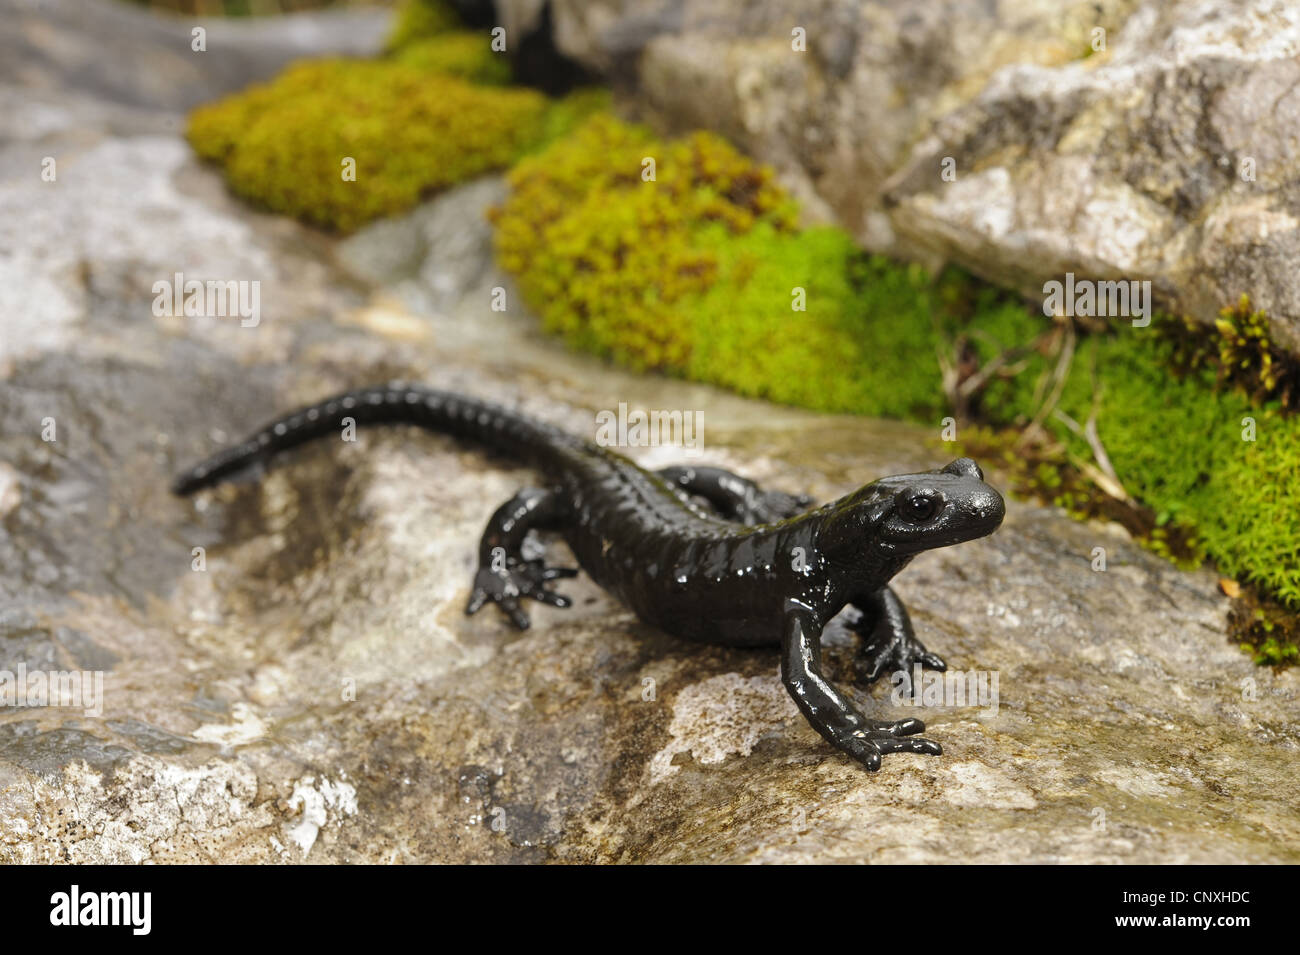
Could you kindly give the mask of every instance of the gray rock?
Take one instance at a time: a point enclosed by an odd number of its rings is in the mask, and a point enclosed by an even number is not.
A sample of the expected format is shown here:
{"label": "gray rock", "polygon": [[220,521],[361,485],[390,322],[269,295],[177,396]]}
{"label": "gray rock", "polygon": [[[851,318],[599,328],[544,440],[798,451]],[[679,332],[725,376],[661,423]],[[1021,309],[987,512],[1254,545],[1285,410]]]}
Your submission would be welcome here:
{"label": "gray rock", "polygon": [[[542,336],[492,259],[483,206],[501,193],[493,178],[445,195],[402,222],[381,223],[341,244],[236,205],[148,110],[39,95],[51,142],[79,157],[55,183],[42,183],[21,160],[34,140],[0,110],[2,326],[12,327],[28,304],[49,310],[49,329],[27,324],[0,364],[0,471],[9,489],[0,542],[0,669],[103,673],[101,711],[70,695],[0,712],[0,862],[961,861],[1296,862],[1300,843],[1300,711],[1296,673],[1258,670],[1225,637],[1226,602],[1209,573],[1182,573],[1135,547],[1117,527],[1074,523],[1059,511],[1012,502],[1005,527],[990,539],[921,557],[897,581],[923,639],[955,668],[998,676],[998,708],[940,704],[923,713],[945,757],[892,756],[874,777],[829,749],[797,715],[778,683],[776,654],[691,646],[643,626],[584,577],[568,583],[574,609],[534,608],[534,629],[521,635],[491,613],[461,614],[480,530],[493,508],[533,475],[445,438],[394,428],[362,433],[356,444],[322,442],[288,456],[258,482],[238,481],[189,502],[170,497],[166,481],[180,467],[289,406],[350,385],[401,376],[513,403],[579,433],[592,433],[594,411],[619,403],[703,411],[708,459],[825,500],[880,474],[933,465],[947,456],[923,431],[896,423],[819,416],[742,400],[699,385],[629,374],[570,353]],[[175,271],[264,282],[262,324],[153,316],[150,283]],[[855,638],[837,622],[826,637],[832,676],[847,688],[855,677]],[[882,688],[852,691],[873,713],[917,713]],[[631,450],[653,467],[679,459],[670,447]],[[507,289],[508,312],[491,311],[496,286]],[[45,417],[58,422],[58,441],[40,440]],[[1106,548],[1107,570],[1091,569],[1095,547]]]}
{"label": "gray rock", "polygon": [[492,266],[493,254],[483,210],[503,200],[508,192],[503,181],[494,175],[465,185],[437,200],[420,206],[408,214],[382,221],[340,243],[337,257],[353,275],[366,282],[382,285],[398,292],[409,307],[417,311],[435,311],[450,308],[477,289]]}
{"label": "gray rock", "polygon": [[[1044,284],[1070,270],[1080,277],[1150,280],[1164,307],[1208,321],[1244,293],[1272,315],[1280,342],[1300,351],[1300,217],[1300,16],[1293,5],[1265,0],[1070,3],[864,2],[837,0],[806,4],[702,2],[685,4],[648,0],[555,0],[554,36],[561,51],[620,80],[629,104],[671,128],[713,127],[776,167],[815,218],[838,220],[870,248],[934,262],[954,259],[988,278],[1041,299]],[[531,0],[497,0],[503,17],[524,17]],[[807,53],[791,50],[791,30],[806,29]],[[1094,53],[1092,29],[1105,29],[1105,49]],[[940,176],[945,158],[955,162],[955,182]]]}
{"label": "gray rock", "polygon": [[[0,0],[0,84],[88,93],[118,103],[179,111],[271,77],[291,59],[328,55],[366,56],[379,52],[389,27],[391,11],[359,9],[332,10],[253,20],[216,17],[161,16],[145,9],[111,0]],[[203,52],[193,49],[195,28],[205,31]]]}

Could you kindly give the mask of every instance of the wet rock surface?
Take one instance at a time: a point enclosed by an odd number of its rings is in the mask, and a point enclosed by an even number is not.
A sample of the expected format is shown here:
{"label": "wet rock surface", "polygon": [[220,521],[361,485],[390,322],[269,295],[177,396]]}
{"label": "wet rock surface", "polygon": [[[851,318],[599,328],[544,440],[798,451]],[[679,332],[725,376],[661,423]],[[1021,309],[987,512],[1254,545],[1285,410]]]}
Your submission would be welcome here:
{"label": "wet rock surface", "polygon": [[131,4],[98,0],[2,0],[0,10],[5,29],[0,32],[0,83],[67,94],[71,92],[102,96],[126,105],[182,110],[273,76],[288,60],[306,56],[343,55],[366,56],[380,51],[390,20],[385,11],[364,9],[301,13],[290,17],[234,18],[159,14]]}
{"label": "wet rock surface", "polygon": [[[1135,547],[1117,527],[1074,523],[1058,511],[1012,502],[1005,525],[993,538],[921,556],[896,582],[924,641],[955,669],[997,678],[998,705],[902,706],[884,685],[851,691],[874,716],[923,716],[944,757],[894,755],[872,776],[826,746],[797,714],[780,686],[776,653],[692,646],[645,627],[584,577],[566,583],[574,608],[532,607],[533,629],[519,634],[491,611],[462,616],[479,534],[489,514],[533,474],[446,438],[393,427],[301,448],[264,475],[181,501],[166,491],[175,470],[286,409],[344,387],[401,377],[487,396],[590,435],[596,410],[630,406],[702,411],[706,458],[769,484],[830,499],[876,476],[945,462],[931,436],[896,423],[825,417],[744,401],[700,385],[631,376],[569,353],[543,338],[492,259],[484,208],[502,194],[499,179],[482,180],[339,244],[236,204],[165,126],[167,107],[6,85],[5,102],[43,104],[43,133],[0,110],[0,318],[6,331],[0,365],[0,670],[102,672],[102,706],[0,706],[0,860],[141,862],[768,861],[1297,861],[1300,830],[1300,705],[1295,674],[1256,669],[1226,638],[1226,604],[1209,573],[1184,573]],[[188,277],[261,281],[262,322],[153,315],[151,285],[180,271]],[[857,638],[838,620],[826,637],[832,679],[853,686]],[[653,467],[682,460],[672,447],[628,450]],[[59,156],[59,180],[41,182],[39,155]],[[491,310],[494,287],[506,289],[508,311]]]}
{"label": "wet rock surface", "polygon": [[[1293,265],[1300,256],[1300,10],[1273,0],[1046,3],[1034,0],[975,5],[961,0],[894,2],[765,3],[555,0],[551,5],[554,39],[560,51],[609,76],[628,92],[627,100],[670,128],[715,128],[777,167],[810,209],[845,226],[870,247],[936,261],[953,258],[992,280],[1041,297],[1044,283],[1071,271],[1081,278],[1149,280],[1165,306],[1207,321],[1244,293],[1272,315],[1279,340],[1300,351],[1300,280]],[[497,0],[507,22],[529,23],[539,16],[535,0]],[[804,30],[805,52],[791,49],[794,29]]]}

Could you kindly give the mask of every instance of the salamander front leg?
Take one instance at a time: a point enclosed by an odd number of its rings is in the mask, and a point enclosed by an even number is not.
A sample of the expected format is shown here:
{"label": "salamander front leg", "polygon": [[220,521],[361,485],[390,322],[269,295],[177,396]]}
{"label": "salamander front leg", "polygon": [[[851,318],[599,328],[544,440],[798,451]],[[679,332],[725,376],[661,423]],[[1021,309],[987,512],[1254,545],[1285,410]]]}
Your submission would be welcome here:
{"label": "salamander front leg", "polygon": [[820,640],[822,627],[812,610],[796,601],[787,604],[782,650],[782,680],[797,706],[814,728],[829,742],[858,761],[869,771],[878,771],[883,755],[902,751],[940,756],[943,751],[937,742],[913,735],[924,731],[924,723],[913,718],[896,721],[880,721],[867,718],[825,678],[822,672]]}
{"label": "salamander front leg", "polygon": [[559,496],[549,490],[526,487],[500,507],[489,520],[480,543],[479,565],[465,612],[473,615],[487,602],[497,603],[518,629],[527,629],[531,622],[519,604],[520,598],[525,597],[559,607],[570,607],[570,599],[547,588],[551,580],[576,576],[576,568],[547,568],[540,559],[525,560],[520,549],[529,530],[554,528],[563,522],[565,515]]}
{"label": "salamander front leg", "polygon": [[671,485],[703,498],[726,519],[753,526],[782,520],[803,513],[811,503],[811,498],[806,495],[792,495],[776,490],[764,490],[751,480],[724,469],[712,467],[676,466],[660,470],[656,473]]}

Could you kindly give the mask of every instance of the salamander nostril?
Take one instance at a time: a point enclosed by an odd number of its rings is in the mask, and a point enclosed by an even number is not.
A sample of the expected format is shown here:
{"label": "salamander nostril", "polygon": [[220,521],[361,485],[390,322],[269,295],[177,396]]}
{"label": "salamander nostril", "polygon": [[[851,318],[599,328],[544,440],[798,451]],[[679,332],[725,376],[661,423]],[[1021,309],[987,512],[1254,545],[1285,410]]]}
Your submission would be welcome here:
{"label": "salamander nostril", "polygon": [[1000,524],[1005,515],[1005,503],[1001,495],[990,489],[975,496],[972,502],[973,507],[978,519],[995,525]]}

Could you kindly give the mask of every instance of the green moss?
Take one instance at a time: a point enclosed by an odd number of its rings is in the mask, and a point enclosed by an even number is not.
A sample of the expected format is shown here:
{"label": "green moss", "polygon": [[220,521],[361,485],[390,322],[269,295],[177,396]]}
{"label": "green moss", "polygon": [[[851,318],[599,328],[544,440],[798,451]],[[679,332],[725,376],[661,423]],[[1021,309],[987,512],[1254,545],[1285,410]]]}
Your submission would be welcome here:
{"label": "green moss", "polygon": [[398,51],[410,45],[450,31],[459,30],[462,25],[454,9],[444,0],[404,0],[398,8],[392,30],[386,42],[387,51]]}
{"label": "green moss", "polygon": [[477,83],[492,85],[504,85],[510,81],[511,69],[508,57],[492,50],[490,37],[485,32],[454,31],[407,43],[393,55],[396,61],[434,73],[441,73]]}
{"label": "green moss", "polygon": [[[1229,576],[1254,583],[1289,606],[1300,607],[1300,417],[1285,415],[1278,401],[1259,403],[1210,360],[1176,373],[1181,337],[1166,333],[1179,322],[1162,315],[1147,329],[1126,328],[1084,339],[1075,354],[1056,408],[1079,426],[1095,413],[1097,437],[1125,490],[1154,512],[1157,527],[1192,528],[1200,548]],[[1041,407],[1045,376],[1056,366],[1055,355],[1036,355],[1019,375],[999,383],[999,401],[984,404],[996,424],[1022,425]],[[1095,449],[1054,412],[1042,424],[1080,460],[1096,462]],[[1245,439],[1250,433],[1248,418],[1254,422],[1254,441]],[[1151,542],[1159,550],[1159,534]]]}
{"label": "green moss", "polygon": [[1214,372],[1218,386],[1238,389],[1257,403],[1279,402],[1292,410],[1300,409],[1300,360],[1272,342],[1269,316],[1263,311],[1252,308],[1249,296],[1243,294],[1236,304],[1221,309],[1214,326],[1214,334],[1209,334],[1202,323],[1187,319],[1180,322],[1165,321],[1161,327],[1162,336],[1169,343],[1171,366],[1184,373],[1206,368]]}
{"label": "green moss", "polygon": [[[612,356],[637,368],[682,369],[690,348],[689,312],[678,304],[702,293],[716,279],[716,259],[695,240],[700,229],[716,222],[740,230],[762,217],[789,229],[792,213],[788,203],[780,207],[770,175],[753,171],[725,143],[704,133],[668,148],[654,141],[647,131],[598,115],[544,152],[520,163],[510,175],[512,194],[495,216],[497,250],[504,266],[519,275],[524,296],[539,308],[547,328],[564,336],[573,346]],[[643,158],[655,158],[657,182],[642,181]],[[742,163],[749,179],[732,181]]]}
{"label": "green moss", "polygon": [[1242,646],[1244,650],[1253,654],[1255,663],[1260,665],[1279,666],[1289,666],[1300,663],[1300,646],[1275,637],[1270,637],[1257,647],[1246,644]]}
{"label": "green moss", "polygon": [[[718,278],[693,308],[692,349],[685,370],[689,377],[726,386],[740,393],[821,410],[937,420],[944,406],[937,361],[916,362],[916,355],[934,356],[937,343],[930,278],[920,269],[899,268],[882,259],[862,255],[851,238],[841,229],[821,227],[798,232],[780,231],[765,222],[734,239],[719,228],[701,234],[701,244],[718,264]],[[796,288],[802,290],[806,311],[793,310]],[[884,316],[892,312],[892,320],[864,321],[867,316]]]}
{"label": "green moss", "polygon": [[[545,133],[548,102],[541,94],[527,90],[483,87],[402,63],[384,61],[328,60],[295,64],[270,83],[193,111],[188,130],[189,141],[200,155],[222,164],[232,190],[263,206],[330,229],[349,231],[374,218],[407,209],[428,192],[510,163]],[[356,181],[342,179],[344,157],[356,160]]]}
{"label": "green moss", "polygon": [[539,150],[571,135],[592,117],[608,113],[611,105],[610,91],[601,87],[578,87],[551,103],[545,118],[543,132],[533,150]]}
{"label": "green moss", "polygon": [[[974,311],[987,308],[1023,314],[1026,309],[1002,293],[976,291],[976,283],[954,269],[935,279],[917,267],[903,267],[862,253],[843,230],[827,227],[798,230],[794,201],[778,186],[770,169],[752,163],[715,135],[700,133],[678,142],[663,143],[643,128],[600,115],[511,172],[511,195],[495,216],[499,261],[519,277],[522,292],[549,328],[574,345],[632,366],[719,384],[745,394],[828,411],[937,418],[945,407],[937,354],[945,331],[968,322]],[[641,178],[646,158],[655,159],[654,180]]]}

